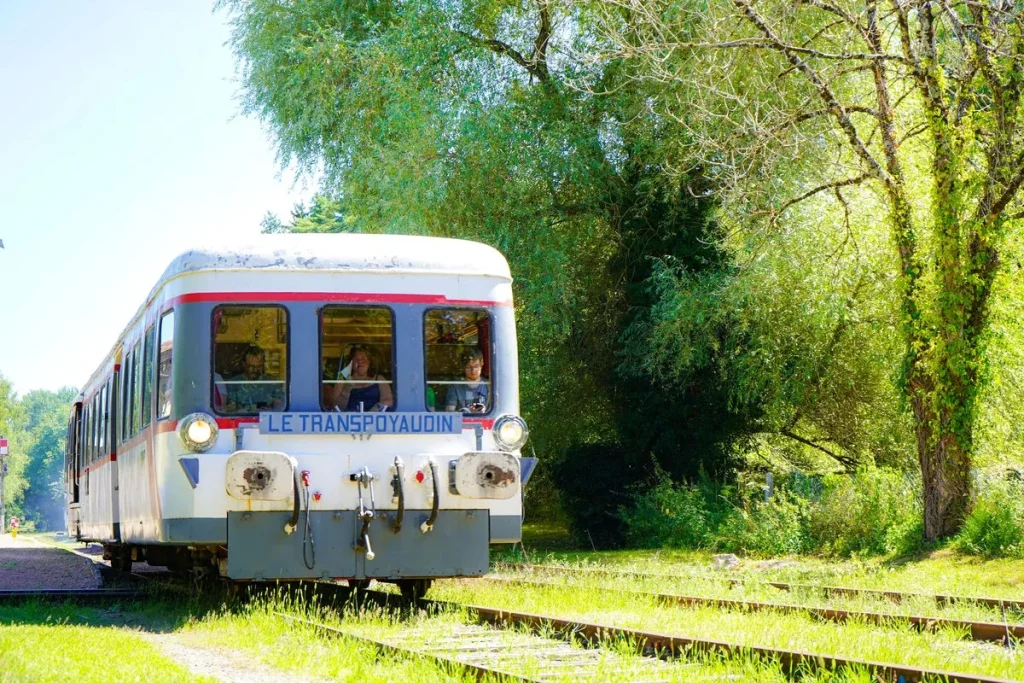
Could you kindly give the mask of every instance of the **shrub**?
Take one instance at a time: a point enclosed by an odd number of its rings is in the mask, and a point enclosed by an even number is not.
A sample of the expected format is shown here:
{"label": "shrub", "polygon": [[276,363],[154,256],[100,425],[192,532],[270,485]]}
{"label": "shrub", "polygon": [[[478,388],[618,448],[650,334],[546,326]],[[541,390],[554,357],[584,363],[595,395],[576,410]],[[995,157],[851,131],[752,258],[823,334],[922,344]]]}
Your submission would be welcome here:
{"label": "shrub", "polygon": [[988,557],[1009,555],[1014,556],[1024,556],[1024,487],[1020,483],[1001,480],[992,480],[982,485],[974,506],[954,542],[954,546],[964,552]]}
{"label": "shrub", "polygon": [[624,522],[626,541],[631,547],[642,548],[672,547],[677,548],[697,548],[705,546],[709,537],[707,505],[703,493],[697,488],[684,485],[674,485],[666,473],[658,472],[656,483],[651,489],[635,491],[631,506],[621,506],[617,515]]}
{"label": "shrub", "polygon": [[861,469],[853,475],[829,475],[824,478],[822,492],[810,511],[809,520],[810,547],[825,553],[843,555],[866,553],[909,552],[920,546],[922,519],[920,483],[917,479],[886,468]]}
{"label": "shrub", "polygon": [[745,501],[743,508],[735,508],[725,516],[716,533],[716,547],[723,550],[764,556],[798,553],[807,549],[807,526],[808,506],[807,501],[780,489],[769,502]]}

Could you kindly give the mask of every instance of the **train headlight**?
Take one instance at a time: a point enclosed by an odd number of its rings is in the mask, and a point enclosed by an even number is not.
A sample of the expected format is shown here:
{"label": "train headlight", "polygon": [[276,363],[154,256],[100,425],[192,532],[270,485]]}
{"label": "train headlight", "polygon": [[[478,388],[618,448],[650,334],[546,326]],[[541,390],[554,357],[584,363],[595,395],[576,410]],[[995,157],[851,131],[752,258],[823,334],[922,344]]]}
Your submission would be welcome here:
{"label": "train headlight", "polygon": [[494,422],[493,433],[495,441],[499,448],[506,451],[512,451],[520,449],[526,442],[528,435],[528,429],[526,423],[521,417],[513,415],[503,415]]}
{"label": "train headlight", "polygon": [[218,429],[215,419],[204,413],[198,412],[187,415],[181,422],[179,426],[179,436],[186,447],[190,450],[196,452],[203,452],[209,450],[217,440]]}

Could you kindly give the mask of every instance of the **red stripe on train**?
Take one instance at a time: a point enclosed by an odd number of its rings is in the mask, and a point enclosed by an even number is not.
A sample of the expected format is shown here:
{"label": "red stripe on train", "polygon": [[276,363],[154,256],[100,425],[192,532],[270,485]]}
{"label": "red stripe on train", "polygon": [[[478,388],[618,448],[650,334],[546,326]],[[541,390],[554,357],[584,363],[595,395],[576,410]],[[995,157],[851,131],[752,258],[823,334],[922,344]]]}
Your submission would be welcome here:
{"label": "red stripe on train", "polygon": [[180,295],[171,299],[164,307],[168,308],[178,304],[204,302],[239,302],[246,303],[287,301],[292,302],[326,302],[404,304],[436,304],[474,306],[511,306],[511,301],[449,299],[444,295],[422,294],[374,293],[324,292],[203,292]]}

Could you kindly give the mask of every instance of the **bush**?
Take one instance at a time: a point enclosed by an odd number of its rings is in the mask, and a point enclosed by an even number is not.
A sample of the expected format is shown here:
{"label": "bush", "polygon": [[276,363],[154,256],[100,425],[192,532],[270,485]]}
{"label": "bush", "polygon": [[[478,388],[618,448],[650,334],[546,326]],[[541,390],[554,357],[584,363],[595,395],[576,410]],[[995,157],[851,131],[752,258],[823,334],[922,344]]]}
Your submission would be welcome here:
{"label": "bush", "polygon": [[954,546],[966,553],[989,557],[998,556],[1024,556],[1024,486],[1018,482],[994,480],[982,485],[973,509],[965,521],[962,530],[954,540]]}
{"label": "bush", "polygon": [[810,510],[809,531],[811,547],[826,554],[847,555],[855,553],[881,554],[891,552],[910,552],[920,546],[922,535],[921,487],[917,479],[886,468],[861,469],[853,475],[829,475],[824,478],[822,491],[819,498]]}
{"label": "bush", "polygon": [[619,506],[617,517],[623,526],[625,539],[630,546],[642,548],[666,547],[685,548],[715,547],[720,550],[766,556],[814,551],[842,555],[857,553],[907,553],[920,549],[923,537],[919,479],[885,468],[867,469],[852,475],[829,475],[822,480],[798,475],[781,480],[772,499],[766,502],[761,497],[761,484],[752,481],[740,488],[749,492],[743,497],[730,488],[721,488],[703,477],[696,486],[673,483],[664,472],[658,471],[652,487],[634,488],[628,506]]}
{"label": "bush", "polygon": [[621,506],[617,515],[624,522],[626,540],[630,547],[641,548],[698,548],[707,545],[709,515],[704,495],[698,488],[682,485],[676,486],[664,472],[657,472],[657,483],[648,490],[635,492],[631,506]]}
{"label": "bush", "polygon": [[807,549],[807,526],[808,506],[807,501],[780,489],[769,502],[745,501],[743,508],[734,508],[723,520],[716,533],[716,547],[722,550],[765,556],[798,553]]}

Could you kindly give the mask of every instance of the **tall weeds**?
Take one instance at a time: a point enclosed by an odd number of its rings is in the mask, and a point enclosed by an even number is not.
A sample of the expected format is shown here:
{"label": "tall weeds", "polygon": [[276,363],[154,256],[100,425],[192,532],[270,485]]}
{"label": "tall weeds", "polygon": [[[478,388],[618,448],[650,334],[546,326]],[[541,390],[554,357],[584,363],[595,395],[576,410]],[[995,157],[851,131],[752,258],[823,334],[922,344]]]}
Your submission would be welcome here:
{"label": "tall weeds", "polygon": [[764,556],[806,552],[834,555],[904,553],[918,549],[921,537],[920,481],[893,470],[879,468],[862,470],[850,475],[829,475],[818,481],[796,476],[780,482],[770,496],[758,488],[747,488],[747,494],[703,479],[695,485],[674,484],[661,472],[652,486],[634,491],[631,505],[620,507],[619,516],[625,526],[627,541],[634,547],[706,548]]}

